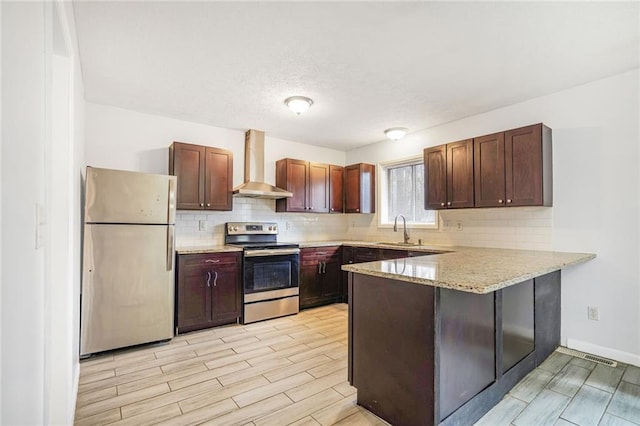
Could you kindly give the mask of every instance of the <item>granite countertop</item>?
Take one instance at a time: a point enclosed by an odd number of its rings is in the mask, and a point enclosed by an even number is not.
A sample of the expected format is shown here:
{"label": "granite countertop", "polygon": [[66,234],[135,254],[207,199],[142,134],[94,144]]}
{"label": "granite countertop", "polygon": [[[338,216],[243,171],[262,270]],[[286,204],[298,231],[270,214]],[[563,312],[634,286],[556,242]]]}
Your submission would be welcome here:
{"label": "granite countertop", "polygon": [[461,247],[446,247],[452,252],[392,260],[387,260],[347,265],[343,265],[342,269],[346,271],[420,284],[433,286],[480,294],[486,294],[532,278],[595,258],[595,254],[483,248]]}
{"label": "granite countertop", "polygon": [[428,253],[446,253],[452,251],[453,249],[449,247],[429,245],[416,245],[412,244],[406,245],[393,243],[358,241],[341,241],[335,240],[333,241],[315,241],[299,243],[300,248],[329,247],[327,246],[349,246],[377,248],[412,251],[412,252],[421,251]]}
{"label": "granite countertop", "polygon": [[242,247],[229,245],[204,244],[200,245],[188,245],[180,246],[176,247],[176,254],[193,254],[212,253],[235,252],[239,252],[243,251]]}

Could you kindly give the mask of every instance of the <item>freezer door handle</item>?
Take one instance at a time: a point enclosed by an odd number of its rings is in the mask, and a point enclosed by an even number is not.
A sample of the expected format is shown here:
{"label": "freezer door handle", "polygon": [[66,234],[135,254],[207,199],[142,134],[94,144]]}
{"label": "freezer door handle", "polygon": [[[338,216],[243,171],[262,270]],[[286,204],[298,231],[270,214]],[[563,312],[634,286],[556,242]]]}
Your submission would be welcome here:
{"label": "freezer door handle", "polygon": [[174,176],[170,176],[169,179],[168,207],[168,224],[175,224],[176,207],[176,186],[177,178]]}
{"label": "freezer door handle", "polygon": [[166,270],[170,272],[173,268],[174,250],[174,233],[175,231],[174,226],[167,226],[167,247]]}

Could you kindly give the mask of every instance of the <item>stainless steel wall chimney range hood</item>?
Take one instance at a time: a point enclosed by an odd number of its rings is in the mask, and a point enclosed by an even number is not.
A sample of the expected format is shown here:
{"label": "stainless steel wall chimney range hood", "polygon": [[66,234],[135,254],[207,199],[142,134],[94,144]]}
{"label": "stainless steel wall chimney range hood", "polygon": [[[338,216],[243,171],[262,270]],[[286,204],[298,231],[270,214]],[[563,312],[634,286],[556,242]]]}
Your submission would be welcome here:
{"label": "stainless steel wall chimney range hood", "polygon": [[277,199],[291,197],[292,193],[264,182],[264,167],[265,163],[264,148],[264,132],[257,130],[251,129],[246,132],[245,139],[245,156],[244,183],[234,188],[233,192],[234,196],[245,197],[273,199]]}

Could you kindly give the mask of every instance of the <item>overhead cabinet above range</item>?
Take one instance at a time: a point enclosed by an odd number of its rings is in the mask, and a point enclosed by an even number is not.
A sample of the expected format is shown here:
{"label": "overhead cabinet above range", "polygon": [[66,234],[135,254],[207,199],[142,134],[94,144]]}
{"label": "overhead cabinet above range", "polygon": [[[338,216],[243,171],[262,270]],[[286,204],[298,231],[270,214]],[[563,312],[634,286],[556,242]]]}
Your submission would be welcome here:
{"label": "overhead cabinet above range", "polygon": [[431,210],[452,208],[520,206],[552,206],[552,196],[551,129],[541,124],[528,126],[457,142],[428,148],[424,150],[425,181],[425,208]]}
{"label": "overhead cabinet above range", "polygon": [[232,210],[233,152],[226,150],[212,147],[189,144],[175,141],[169,148],[169,174],[177,177],[177,209],[186,210]]}

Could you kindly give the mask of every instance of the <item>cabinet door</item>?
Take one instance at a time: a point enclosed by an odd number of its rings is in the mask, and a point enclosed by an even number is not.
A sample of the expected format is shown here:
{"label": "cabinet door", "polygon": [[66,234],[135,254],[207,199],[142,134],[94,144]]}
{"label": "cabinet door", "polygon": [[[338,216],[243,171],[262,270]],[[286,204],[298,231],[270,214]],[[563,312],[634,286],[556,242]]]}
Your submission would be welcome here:
{"label": "cabinet door", "polygon": [[375,213],[375,165],[360,163],[345,167],[345,213]]}
{"label": "cabinet door", "polygon": [[202,260],[192,256],[179,256],[176,307],[176,326],[180,332],[206,327],[209,323],[211,316],[211,305],[210,292],[207,282],[211,282],[208,265],[203,265]]}
{"label": "cabinet door", "polygon": [[320,276],[320,265],[318,260],[315,257],[310,259],[302,260],[301,259],[299,289],[300,307],[307,307],[318,303],[322,296],[322,282]]}
{"label": "cabinet door", "polygon": [[228,264],[219,266],[212,268],[213,279],[211,279],[212,303],[212,321],[216,324],[235,322],[241,315],[241,305],[240,262],[239,258],[236,264]]}
{"label": "cabinet door", "polygon": [[434,210],[446,208],[447,198],[447,168],[446,153],[447,155],[446,145],[442,145],[424,149],[424,163],[425,205],[425,209],[430,210]]}
{"label": "cabinet door", "polygon": [[493,134],[475,138],[473,142],[474,148],[474,167],[475,207],[486,207],[501,206],[505,205],[505,177],[504,132]]}
{"label": "cabinet door", "polygon": [[330,165],[330,183],[329,187],[330,201],[330,213],[342,213],[344,209],[343,202],[344,169],[343,167],[338,166]]}
{"label": "cabinet door", "polygon": [[205,158],[205,147],[196,145],[174,142],[170,150],[170,162],[169,171],[171,175],[177,176],[177,209],[188,209],[193,210],[202,209],[204,206],[205,185],[204,180]]}
{"label": "cabinet door", "polygon": [[329,184],[330,180],[328,164],[317,163],[309,162],[308,197],[308,210],[315,212],[329,212]]}
{"label": "cabinet door", "polygon": [[292,197],[280,199],[276,200],[276,211],[281,212],[303,212],[307,211],[308,184],[308,170],[309,164],[307,161],[291,159],[287,158],[276,161],[276,185],[281,188],[285,189],[292,193]]}
{"label": "cabinet door", "polygon": [[474,207],[473,165],[473,140],[469,139],[445,145],[448,153],[446,154],[447,166],[447,208],[453,208]]}
{"label": "cabinet door", "polygon": [[342,296],[342,276],[340,255],[339,252],[336,256],[329,257],[324,260],[322,279],[323,279],[323,296],[329,298],[336,298]]}
{"label": "cabinet door", "polygon": [[378,249],[372,248],[356,247],[354,250],[354,263],[359,263],[366,262],[375,261],[379,260],[379,253]]}
{"label": "cabinet door", "polygon": [[233,168],[233,156],[232,152],[221,149],[207,147],[205,155],[205,195],[204,197],[205,209],[212,210],[232,210],[232,190]]}
{"label": "cabinet door", "polygon": [[543,169],[542,124],[505,131],[505,160],[506,192],[506,202],[508,206],[538,206],[543,205]]}

